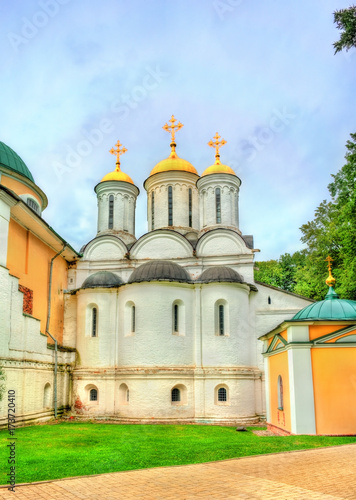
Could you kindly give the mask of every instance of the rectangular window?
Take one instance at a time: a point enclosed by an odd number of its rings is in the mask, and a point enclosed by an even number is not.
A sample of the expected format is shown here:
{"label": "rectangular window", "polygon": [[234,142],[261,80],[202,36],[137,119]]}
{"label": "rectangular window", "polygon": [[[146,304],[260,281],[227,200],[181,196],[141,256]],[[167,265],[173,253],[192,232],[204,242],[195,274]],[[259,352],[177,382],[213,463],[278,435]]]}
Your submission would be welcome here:
{"label": "rectangular window", "polygon": [[235,212],[236,222],[236,226],[239,227],[239,209],[238,205],[239,201],[238,193],[235,193]]}
{"label": "rectangular window", "polygon": [[221,199],[220,188],[217,188],[215,192],[216,198],[216,222],[217,224],[221,223]]}
{"label": "rectangular window", "polygon": [[97,310],[98,309],[94,308],[92,310],[92,337],[96,337],[97,335]]}
{"label": "rectangular window", "polygon": [[108,223],[108,227],[109,229],[113,229],[114,215],[114,197],[115,196],[111,195],[109,197],[109,212]]}
{"label": "rectangular window", "polygon": [[155,224],[154,217],[154,192],[152,192],[151,199],[151,229],[154,230],[154,222]]}
{"label": "rectangular window", "polygon": [[218,393],[218,401],[221,402],[226,402],[227,400],[227,392],[225,388],[219,388]]}
{"label": "rectangular window", "polygon": [[179,330],[179,311],[178,306],[176,303],[174,306],[174,332],[178,332]]}
{"label": "rectangular window", "polygon": [[224,335],[224,307],[223,305],[219,305],[219,335]]}
{"label": "rectangular window", "polygon": [[132,306],[132,314],[131,321],[132,319],[131,330],[133,332],[135,332],[136,321],[135,314],[135,306]]}
{"label": "rectangular window", "polygon": [[168,226],[172,226],[173,224],[173,191],[172,186],[169,186],[168,189]]}
{"label": "rectangular window", "polygon": [[27,205],[32,209],[38,214],[40,214],[40,210],[39,206],[35,201],[30,198],[27,198]]}
{"label": "rectangular window", "polygon": [[189,227],[192,227],[192,189],[189,189]]}

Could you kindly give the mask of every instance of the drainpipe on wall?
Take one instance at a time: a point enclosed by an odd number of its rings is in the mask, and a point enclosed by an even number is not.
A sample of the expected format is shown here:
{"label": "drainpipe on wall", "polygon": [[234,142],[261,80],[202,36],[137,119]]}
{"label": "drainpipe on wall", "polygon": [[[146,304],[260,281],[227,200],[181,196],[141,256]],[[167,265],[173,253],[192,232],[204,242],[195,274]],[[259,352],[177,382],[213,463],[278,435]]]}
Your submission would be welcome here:
{"label": "drainpipe on wall", "polygon": [[53,261],[65,250],[66,246],[65,244],[61,251],[56,254],[51,260],[50,269],[49,279],[48,300],[48,310],[46,328],[46,333],[54,340],[55,346],[55,355],[54,378],[54,404],[55,418],[57,418],[57,368],[58,364],[57,357],[58,350],[57,341],[52,335],[49,331],[50,318],[51,314],[51,295],[52,283],[53,265]]}

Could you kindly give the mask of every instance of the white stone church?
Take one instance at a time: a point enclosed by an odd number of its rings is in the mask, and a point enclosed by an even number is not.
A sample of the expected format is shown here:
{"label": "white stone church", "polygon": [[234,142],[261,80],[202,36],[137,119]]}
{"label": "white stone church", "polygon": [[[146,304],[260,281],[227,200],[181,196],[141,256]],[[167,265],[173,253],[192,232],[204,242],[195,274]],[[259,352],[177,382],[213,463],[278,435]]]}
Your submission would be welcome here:
{"label": "white stone church", "polygon": [[[153,167],[146,180],[148,232],[139,238],[135,238],[135,208],[139,190],[132,179],[121,170],[120,157],[126,150],[119,143],[111,152],[117,156],[116,170],[106,175],[95,187],[98,203],[97,236],[82,248],[80,257],[68,266],[67,287],[63,292],[64,308],[62,345],[73,352],[59,353],[58,382],[53,379],[53,348],[46,359],[47,380],[41,375],[41,384],[49,390],[53,391],[53,384],[59,384],[57,405],[69,405],[73,415],[88,417],[102,417],[125,421],[253,423],[265,415],[262,343],[257,339],[310,303],[308,299],[254,281],[254,248],[252,236],[242,235],[239,226],[239,191],[241,182],[233,170],[220,162],[219,148],[226,143],[217,134],[209,144],[216,149],[215,162],[199,175],[195,167],[176,154],[175,133],[182,125],[173,118],[164,128],[172,134],[170,155]],[[33,356],[38,363],[42,356],[40,352]]]}
{"label": "white stone church", "polygon": [[84,415],[116,416],[123,419],[173,421],[239,421],[252,422],[264,415],[263,362],[258,337],[309,303],[302,298],[255,282],[253,237],[242,235],[239,226],[239,191],[241,182],[232,169],[220,162],[219,147],[225,143],[215,136],[216,160],[200,176],[192,164],[178,157],[174,140],[175,123],[172,116],[172,139],[170,156],[155,166],[146,180],[148,233],[135,240],[135,205],[139,190],[130,177],[120,170],[120,143],[116,146],[117,166],[115,171],[105,176],[95,188],[98,200],[98,234],[83,249],[83,257],[69,273],[70,292],[66,296],[64,344],[75,347],[78,353],[73,375],[73,393],[75,410]]}

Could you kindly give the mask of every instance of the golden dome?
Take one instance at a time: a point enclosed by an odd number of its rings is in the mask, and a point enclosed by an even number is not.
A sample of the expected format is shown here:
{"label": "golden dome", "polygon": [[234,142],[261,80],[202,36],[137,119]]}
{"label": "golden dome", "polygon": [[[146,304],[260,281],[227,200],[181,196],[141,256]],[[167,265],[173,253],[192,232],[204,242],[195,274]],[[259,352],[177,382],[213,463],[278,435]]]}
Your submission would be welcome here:
{"label": "golden dome", "polygon": [[220,163],[216,163],[206,168],[201,177],[212,174],[219,173],[224,173],[231,174],[236,176],[234,170],[230,167],[226,165],[224,165]]}
{"label": "golden dome", "polygon": [[172,142],[171,146],[172,150],[169,157],[157,163],[155,167],[151,170],[150,176],[151,176],[157,173],[171,171],[183,171],[193,173],[198,175],[198,173],[194,166],[186,160],[179,158],[175,151],[176,144]]}
{"label": "golden dome", "polygon": [[219,173],[225,173],[237,176],[236,175],[232,168],[226,165],[221,164],[219,151],[220,147],[225,145],[227,142],[225,139],[219,140],[221,137],[217,132],[213,139],[208,142],[209,147],[214,147],[216,152],[215,157],[215,163],[207,168],[203,173],[201,177],[212,174]]}
{"label": "golden dome", "polygon": [[125,173],[121,171],[120,164],[120,156],[128,151],[125,147],[123,147],[119,140],[117,142],[114,149],[113,147],[109,152],[117,157],[116,162],[116,168],[114,171],[107,174],[102,178],[101,182],[108,181],[119,181],[126,182],[130,183],[134,185],[134,183],[130,176]]}
{"label": "golden dome", "polygon": [[117,167],[116,170],[107,174],[102,178],[101,182],[108,181],[121,181],[130,183],[134,185],[134,183],[130,176],[120,170],[120,167]]}

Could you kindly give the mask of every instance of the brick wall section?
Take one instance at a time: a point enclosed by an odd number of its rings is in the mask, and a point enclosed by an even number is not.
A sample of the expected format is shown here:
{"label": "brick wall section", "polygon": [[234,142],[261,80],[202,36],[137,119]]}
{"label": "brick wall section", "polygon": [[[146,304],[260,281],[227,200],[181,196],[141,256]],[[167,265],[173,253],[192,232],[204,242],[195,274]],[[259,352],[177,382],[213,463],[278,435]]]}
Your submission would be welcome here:
{"label": "brick wall section", "polygon": [[28,288],[21,285],[19,285],[19,291],[23,293],[23,312],[28,314],[31,315],[33,314],[33,291]]}

